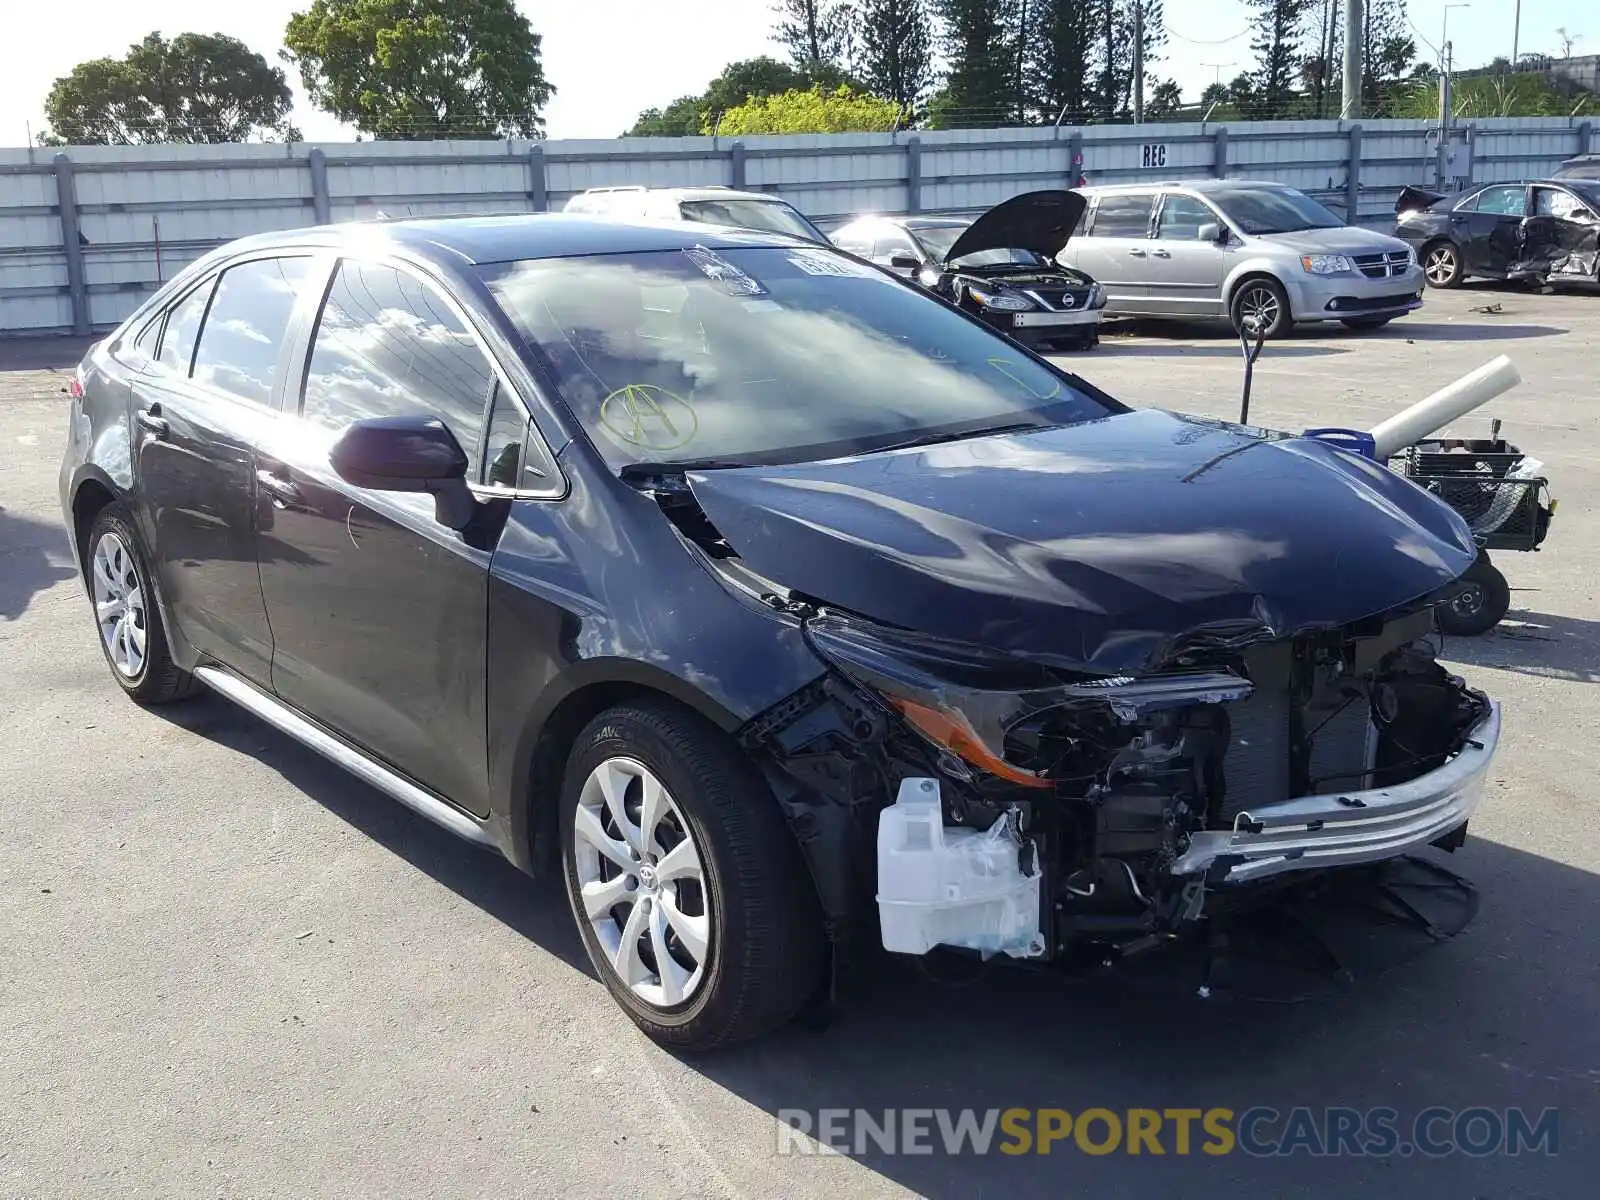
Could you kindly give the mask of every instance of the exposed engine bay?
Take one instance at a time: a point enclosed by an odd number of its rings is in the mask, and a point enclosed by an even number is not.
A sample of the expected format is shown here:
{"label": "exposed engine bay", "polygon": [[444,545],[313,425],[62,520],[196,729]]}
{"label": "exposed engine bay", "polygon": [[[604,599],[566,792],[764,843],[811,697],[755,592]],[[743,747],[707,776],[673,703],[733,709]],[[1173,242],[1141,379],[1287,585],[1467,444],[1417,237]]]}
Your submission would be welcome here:
{"label": "exposed engine bay", "polygon": [[[1164,669],[1145,676],[1093,677],[964,648],[801,603],[791,605],[816,650],[835,670],[742,730],[743,743],[768,763],[775,786],[812,863],[825,905],[835,923],[878,911],[885,946],[917,954],[935,944],[1018,958],[1120,957],[1168,943],[1228,915],[1303,893],[1316,877],[1349,873],[1428,845],[1459,846],[1499,726],[1496,706],[1437,662],[1430,606],[1293,638],[1197,636],[1175,647]],[[943,828],[928,829],[931,803]],[[1010,869],[994,866],[1003,844]],[[1037,895],[1037,912],[1017,915]]]}

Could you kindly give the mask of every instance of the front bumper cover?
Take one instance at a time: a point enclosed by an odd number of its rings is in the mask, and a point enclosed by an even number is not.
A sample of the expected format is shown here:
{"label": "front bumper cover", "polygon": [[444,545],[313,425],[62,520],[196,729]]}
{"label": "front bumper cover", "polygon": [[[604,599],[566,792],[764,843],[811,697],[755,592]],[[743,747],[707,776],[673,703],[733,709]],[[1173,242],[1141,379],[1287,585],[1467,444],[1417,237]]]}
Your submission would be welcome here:
{"label": "front bumper cover", "polygon": [[1394,857],[1422,848],[1467,823],[1481,801],[1484,782],[1499,740],[1501,724],[1499,704],[1489,700],[1489,711],[1468,734],[1469,741],[1454,757],[1435,770],[1406,783],[1378,789],[1301,797],[1239,813],[1232,830],[1194,833],[1184,854],[1172,863],[1171,874],[1184,877],[1208,872],[1208,884],[1249,883],[1288,872],[1354,865]]}

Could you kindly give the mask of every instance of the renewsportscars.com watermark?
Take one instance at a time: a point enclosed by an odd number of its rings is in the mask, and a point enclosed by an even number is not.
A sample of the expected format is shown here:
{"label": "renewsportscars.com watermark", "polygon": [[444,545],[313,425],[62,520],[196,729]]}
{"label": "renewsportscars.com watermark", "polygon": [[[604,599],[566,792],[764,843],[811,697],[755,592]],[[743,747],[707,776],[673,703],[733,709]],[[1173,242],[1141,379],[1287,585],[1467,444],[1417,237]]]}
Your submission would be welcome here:
{"label": "renewsportscars.com watermark", "polygon": [[1076,1111],[1056,1108],[960,1109],[779,1109],[776,1142],[779,1155],[855,1154],[1044,1155],[1059,1152],[1099,1155],[1224,1155],[1336,1157],[1554,1155],[1559,1152],[1559,1110],[1543,1110],[1429,1107],[1404,1120],[1394,1108],[1302,1107],[1287,1109],[1255,1107],[1238,1111],[1226,1108],[1111,1109],[1097,1106]]}

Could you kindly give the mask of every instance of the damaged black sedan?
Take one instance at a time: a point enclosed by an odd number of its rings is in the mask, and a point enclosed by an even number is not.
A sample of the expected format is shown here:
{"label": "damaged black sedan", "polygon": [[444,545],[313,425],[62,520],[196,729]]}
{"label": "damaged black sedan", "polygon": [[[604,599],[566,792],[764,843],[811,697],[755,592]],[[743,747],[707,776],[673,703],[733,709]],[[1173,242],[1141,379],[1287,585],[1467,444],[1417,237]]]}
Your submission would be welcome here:
{"label": "damaged black sedan", "polygon": [[405,221],[269,235],[226,246],[188,268],[89,353],[75,378],[61,499],[111,677],[138,703],[170,703],[209,687],[458,835],[493,848],[525,870],[559,871],[593,968],[634,1021],[664,1044],[701,1048],[768,1031],[819,1000],[862,945],[1053,961],[1089,948],[1103,960],[1190,939],[1237,912],[1463,837],[1499,739],[1498,707],[1436,661],[1431,607],[1476,557],[1470,531],[1454,512],[1395,474],[1321,442],[1127,406],[859,259],[774,235],[539,216]]}
{"label": "damaged black sedan", "polygon": [[1470,276],[1542,284],[1549,282],[1600,282],[1600,183],[1580,178],[1559,178],[1545,181],[1490,184],[1447,195],[1415,187],[1404,188],[1396,204],[1394,235],[1413,246],[1430,286],[1452,289]]}

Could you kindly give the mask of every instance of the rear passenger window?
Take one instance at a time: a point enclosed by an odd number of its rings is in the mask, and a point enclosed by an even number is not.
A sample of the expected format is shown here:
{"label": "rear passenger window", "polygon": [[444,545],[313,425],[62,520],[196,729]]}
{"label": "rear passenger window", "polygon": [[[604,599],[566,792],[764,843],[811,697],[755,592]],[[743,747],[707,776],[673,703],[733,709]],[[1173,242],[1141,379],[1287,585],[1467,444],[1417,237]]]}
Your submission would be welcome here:
{"label": "rear passenger window", "polygon": [[221,276],[202,330],[192,372],[195,379],[241,399],[265,405],[271,402],[279,357],[295,305],[309,275],[311,260],[306,256],[254,260],[228,269]]}
{"label": "rear passenger window", "polygon": [[168,313],[157,358],[161,365],[181,375],[187,375],[192,361],[197,337],[215,282],[211,280],[193,290]]}
{"label": "rear passenger window", "polygon": [[1526,215],[1526,191],[1521,185],[1491,187],[1478,194],[1476,210],[1480,213],[1520,217]]}
{"label": "rear passenger window", "polygon": [[1143,238],[1147,237],[1154,203],[1154,193],[1146,194],[1113,194],[1102,197],[1094,215],[1091,235],[1097,237]]}
{"label": "rear passenger window", "polygon": [[336,432],[361,419],[413,414],[437,417],[448,427],[472,462],[479,450],[479,431],[493,375],[490,363],[465,324],[432,287],[393,267],[342,260],[320,316],[305,383],[303,416]]}

